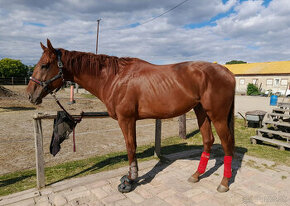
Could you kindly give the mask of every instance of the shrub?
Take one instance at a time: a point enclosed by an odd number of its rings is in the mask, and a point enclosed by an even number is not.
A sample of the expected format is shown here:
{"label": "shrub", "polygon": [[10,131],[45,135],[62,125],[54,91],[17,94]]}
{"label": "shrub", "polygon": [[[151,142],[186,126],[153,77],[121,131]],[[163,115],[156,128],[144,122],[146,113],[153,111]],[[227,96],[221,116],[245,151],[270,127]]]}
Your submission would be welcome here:
{"label": "shrub", "polygon": [[247,85],[247,95],[253,96],[261,94],[260,93],[260,92],[257,86],[251,83]]}

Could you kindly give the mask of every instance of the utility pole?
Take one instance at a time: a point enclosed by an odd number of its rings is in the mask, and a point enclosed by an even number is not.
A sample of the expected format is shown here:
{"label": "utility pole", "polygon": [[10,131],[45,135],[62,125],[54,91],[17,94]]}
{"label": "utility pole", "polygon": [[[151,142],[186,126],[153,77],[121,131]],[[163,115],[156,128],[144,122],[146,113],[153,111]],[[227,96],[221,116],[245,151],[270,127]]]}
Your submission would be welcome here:
{"label": "utility pole", "polygon": [[97,34],[96,47],[96,54],[98,54],[98,46],[99,32],[99,26],[101,19],[98,19],[97,22]]}

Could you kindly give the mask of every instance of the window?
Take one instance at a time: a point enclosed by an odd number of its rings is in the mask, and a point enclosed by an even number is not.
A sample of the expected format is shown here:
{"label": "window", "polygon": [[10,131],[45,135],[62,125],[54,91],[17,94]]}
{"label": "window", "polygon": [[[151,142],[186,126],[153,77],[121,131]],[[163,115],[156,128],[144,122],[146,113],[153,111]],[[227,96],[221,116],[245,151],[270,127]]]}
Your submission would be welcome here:
{"label": "window", "polygon": [[258,79],[253,79],[252,82],[255,86],[258,82]]}
{"label": "window", "polygon": [[273,79],[267,79],[266,81],[266,85],[272,86],[273,84]]}
{"label": "window", "polygon": [[240,79],[239,83],[241,84],[239,85],[244,85],[245,83],[245,79]]}
{"label": "window", "polygon": [[288,80],[286,79],[282,79],[281,82],[282,87],[283,86],[287,86],[288,84]]}
{"label": "window", "polygon": [[276,78],[274,80],[274,86],[279,86],[280,84],[280,79]]}

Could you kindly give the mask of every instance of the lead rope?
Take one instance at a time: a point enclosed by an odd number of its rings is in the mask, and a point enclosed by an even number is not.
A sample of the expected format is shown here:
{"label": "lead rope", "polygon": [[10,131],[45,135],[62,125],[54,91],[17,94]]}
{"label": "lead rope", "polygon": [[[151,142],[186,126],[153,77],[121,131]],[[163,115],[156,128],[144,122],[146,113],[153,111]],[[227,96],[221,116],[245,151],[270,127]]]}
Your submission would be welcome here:
{"label": "lead rope", "polygon": [[83,116],[83,112],[81,112],[80,117],[79,119],[75,118],[67,112],[67,110],[63,107],[59,101],[56,96],[56,92],[52,92],[50,93],[58,105],[68,116],[71,120],[75,122],[75,126],[73,128],[73,152],[76,152],[75,134],[75,128],[76,124],[81,122]]}
{"label": "lead rope", "polygon": [[76,152],[76,148],[75,139],[75,126],[73,129],[73,151]]}

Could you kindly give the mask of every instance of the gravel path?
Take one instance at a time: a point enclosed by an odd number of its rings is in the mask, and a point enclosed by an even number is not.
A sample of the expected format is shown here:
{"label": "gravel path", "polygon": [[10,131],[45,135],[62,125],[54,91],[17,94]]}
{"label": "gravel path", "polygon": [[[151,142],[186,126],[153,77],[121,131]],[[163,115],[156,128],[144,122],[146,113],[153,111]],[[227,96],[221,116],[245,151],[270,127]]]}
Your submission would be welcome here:
{"label": "gravel path", "polygon": [[[248,96],[244,96],[236,95],[235,100],[235,115],[239,116],[238,113],[239,112],[243,114],[244,116],[245,112],[255,110],[262,110],[270,113],[275,106],[270,106],[270,97],[266,97]],[[286,102],[290,102],[290,98],[287,98],[283,101]],[[278,98],[278,102],[280,102],[284,99],[282,98]]]}

